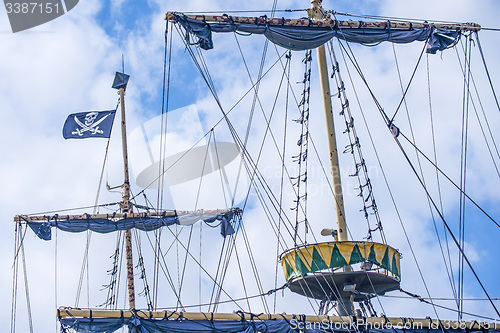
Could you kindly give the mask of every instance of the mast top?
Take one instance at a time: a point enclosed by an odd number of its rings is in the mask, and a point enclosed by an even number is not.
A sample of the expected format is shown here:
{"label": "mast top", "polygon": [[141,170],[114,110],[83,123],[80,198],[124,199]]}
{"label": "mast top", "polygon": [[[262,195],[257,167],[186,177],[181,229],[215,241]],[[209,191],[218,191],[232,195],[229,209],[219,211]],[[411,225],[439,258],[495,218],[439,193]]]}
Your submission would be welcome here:
{"label": "mast top", "polygon": [[124,73],[125,72],[119,73],[121,72],[116,72],[112,88],[119,90],[121,88],[123,88],[125,91],[129,80],[130,76]]}

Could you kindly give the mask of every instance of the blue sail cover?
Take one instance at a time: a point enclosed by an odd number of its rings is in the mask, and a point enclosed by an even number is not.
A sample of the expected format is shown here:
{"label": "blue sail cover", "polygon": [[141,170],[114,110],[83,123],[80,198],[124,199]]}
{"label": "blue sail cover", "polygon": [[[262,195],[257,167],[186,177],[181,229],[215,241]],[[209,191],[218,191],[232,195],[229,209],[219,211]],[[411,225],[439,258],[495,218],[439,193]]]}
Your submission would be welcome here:
{"label": "blue sail cover", "polygon": [[[223,332],[232,333],[294,333],[298,332],[309,333],[331,332],[344,333],[353,332],[380,333],[462,333],[466,330],[442,327],[438,327],[430,329],[422,328],[413,329],[393,327],[389,325],[381,325],[388,328],[374,328],[358,327],[346,323],[318,322],[314,323],[295,320],[269,320],[235,321],[189,320],[149,319],[137,317],[127,318],[68,318],[60,318],[62,332],[67,332],[71,329],[80,333],[98,332],[103,333],[111,333],[120,329],[124,326],[128,326],[128,331],[134,333],[193,333],[197,332],[208,333],[219,333]],[[484,328],[484,330],[474,329],[467,329],[467,333],[481,332],[500,333],[498,330]]]}
{"label": "blue sail cover", "polygon": [[129,332],[138,333],[161,333],[165,332],[172,333],[190,333],[203,332],[207,333],[214,332],[240,333],[238,332],[251,333],[265,332],[274,333],[282,333],[295,332],[286,320],[252,321],[221,321],[199,320],[176,320],[148,319],[136,317],[130,318],[98,318],[94,319],[84,318],[61,318],[60,320],[63,332],[69,332],[68,328],[80,333],[96,332],[103,333],[111,333],[127,325]]}
{"label": "blue sail cover", "polygon": [[195,213],[171,216],[144,216],[128,217],[120,219],[114,219],[112,214],[105,218],[94,218],[88,214],[86,219],[59,219],[58,216],[47,217],[46,221],[27,221],[28,225],[38,237],[44,240],[51,240],[51,228],[55,227],[63,231],[77,233],[89,230],[100,233],[108,233],[117,231],[133,229],[133,228],[145,231],[151,231],[159,228],[176,224],[183,225],[189,225],[202,220],[208,223],[219,222],[222,236],[225,237],[235,233],[235,227],[234,221],[241,217],[240,209],[235,208],[226,213],[217,215],[200,213]]}
{"label": "blue sail cover", "polygon": [[181,24],[186,31],[195,35],[201,48],[208,50],[213,48],[212,32],[241,32],[251,34],[263,34],[272,42],[285,48],[296,51],[316,48],[335,37],[354,43],[358,43],[369,46],[373,46],[385,41],[396,43],[410,43],[416,41],[427,41],[428,47],[427,52],[435,54],[437,50],[441,51],[456,44],[460,35],[459,31],[451,31],[439,29],[432,29],[428,27],[419,29],[407,30],[364,28],[345,28],[302,26],[272,25],[229,22],[202,22],[179,15],[175,15],[176,21]]}

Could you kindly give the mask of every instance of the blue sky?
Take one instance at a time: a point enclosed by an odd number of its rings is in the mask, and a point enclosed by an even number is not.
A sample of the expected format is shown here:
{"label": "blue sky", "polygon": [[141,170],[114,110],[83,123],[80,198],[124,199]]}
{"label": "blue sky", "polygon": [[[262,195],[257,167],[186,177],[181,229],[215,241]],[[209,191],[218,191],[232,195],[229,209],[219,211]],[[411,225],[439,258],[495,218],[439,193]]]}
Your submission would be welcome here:
{"label": "blue sky", "polygon": [[[11,34],[6,12],[0,10],[0,58],[0,107],[4,118],[0,125],[2,135],[0,171],[2,178],[2,219],[5,225],[0,248],[3,253],[0,280],[4,297],[1,306],[0,327],[10,326],[10,303],[14,230],[12,219],[14,215],[93,205],[106,142],[97,140],[64,141],[60,133],[67,114],[81,111],[115,108],[117,93],[110,88],[115,71],[121,70],[122,54],[125,60],[125,71],[132,76],[127,93],[129,132],[145,121],[161,113],[164,37],[163,13],[167,11],[194,11],[250,9],[269,9],[272,4],[265,1],[242,3],[238,1],[195,1],[175,2],[114,0],[105,3],[95,0],[82,0],[71,12],[49,23],[21,33]],[[59,233],[57,251],[54,244],[46,244],[27,233],[28,272],[35,325],[47,331],[55,328],[53,313],[56,306],[73,305],[75,284],[80,268],[84,238],[74,238],[68,243]],[[374,134],[384,147],[379,153],[389,160],[385,166],[409,235],[434,297],[450,297],[446,274],[439,270],[440,259],[426,201],[384,128]],[[342,12],[474,22],[498,29],[497,16],[500,5],[494,1],[450,0],[410,2],[363,0],[353,5],[350,0],[331,2],[325,1],[324,6]],[[455,54],[449,51],[430,59],[433,78],[444,79],[432,86],[436,116],[441,120],[438,136],[442,138],[443,168],[457,179],[456,159],[448,150],[456,153],[460,143],[459,120],[461,113],[461,92],[460,75],[453,76],[447,63]],[[467,205],[470,222],[467,226],[467,244],[475,268],[492,297],[500,297],[497,277],[500,271],[494,261],[498,250],[498,228]],[[215,109],[197,73],[174,30],[174,43],[170,108],[175,109],[196,103],[198,110],[209,111]],[[392,48],[383,45],[368,51],[358,59],[386,109],[392,111],[401,95],[394,74]],[[388,196],[380,173],[375,173],[377,199],[390,241],[404,253],[403,288],[427,297]],[[471,143],[471,193],[492,216],[499,220],[498,181],[480,140]],[[222,74],[225,68],[239,68],[240,54],[227,47],[235,38],[225,36],[214,41],[224,51],[214,50],[206,53],[206,58],[213,61],[211,69],[226,107],[248,88],[248,81],[234,73]],[[433,312],[416,302],[382,299],[388,316],[434,316]],[[485,31],[479,34],[495,87],[500,87],[497,77],[500,70],[500,64],[495,63],[498,52],[498,32]],[[92,306],[103,300],[99,290],[107,277],[98,270],[110,269],[107,249],[101,263],[92,272]],[[106,176],[111,185],[119,185],[121,177],[119,138],[114,137],[111,144],[117,151],[111,154]],[[403,75],[408,80],[420,47],[398,47]],[[486,86],[480,63],[475,62],[474,67],[482,81],[486,109],[494,129],[500,121]],[[263,213],[252,209],[246,217],[249,235],[264,242],[271,241],[256,225]],[[417,107],[410,111],[418,128],[429,128],[420,112],[427,107],[427,95],[412,97]],[[446,215],[455,229],[457,195],[448,187],[444,188]],[[318,224],[313,228],[317,233],[332,221],[333,212],[323,212],[312,202],[311,214]],[[257,261],[273,281],[275,260],[269,260],[269,253],[256,252]],[[279,301],[284,306],[297,305],[283,311],[310,312],[309,304],[288,294],[295,302]],[[466,297],[484,297],[471,275],[467,273]],[[348,213],[357,224],[359,205],[356,197],[347,195]],[[466,303],[471,311],[493,315],[491,307],[482,303]],[[277,8],[307,8],[309,4],[290,0],[278,4]],[[428,134],[417,137],[427,153],[431,152]],[[234,121],[238,125],[246,124],[244,114],[236,109]],[[103,193],[101,202],[117,201],[115,193]],[[368,114],[370,122],[380,123],[380,118],[372,108]],[[367,158],[376,163],[368,141],[364,141]],[[263,95],[263,102],[271,99],[275,89],[270,87]],[[417,83],[425,89],[425,70],[420,72]],[[266,156],[262,163],[273,171],[273,158]],[[220,114],[205,114],[207,123],[220,118]],[[321,141],[323,128],[318,126],[314,141]],[[19,318],[25,318],[23,301],[19,301]],[[260,50],[257,57],[249,57],[252,67],[260,61]],[[246,48],[262,48],[262,42],[251,42]],[[20,281],[18,298],[24,300],[23,286]],[[27,331],[26,324],[19,324],[18,333]],[[353,232],[362,235],[366,234],[354,225]],[[316,202],[328,204],[327,198],[319,197]],[[442,317],[454,319],[453,313],[445,312]],[[407,130],[405,120],[400,118],[401,129]],[[262,128],[257,126],[254,133],[262,136]],[[104,246],[105,240],[96,240],[97,247]],[[57,252],[59,266],[53,264]],[[449,77],[450,89],[443,83]],[[221,137],[227,137],[227,131],[222,130]],[[414,56],[404,57],[406,50]],[[448,101],[458,96],[456,103]],[[321,116],[312,122],[322,122]],[[475,134],[478,126],[471,125]]]}

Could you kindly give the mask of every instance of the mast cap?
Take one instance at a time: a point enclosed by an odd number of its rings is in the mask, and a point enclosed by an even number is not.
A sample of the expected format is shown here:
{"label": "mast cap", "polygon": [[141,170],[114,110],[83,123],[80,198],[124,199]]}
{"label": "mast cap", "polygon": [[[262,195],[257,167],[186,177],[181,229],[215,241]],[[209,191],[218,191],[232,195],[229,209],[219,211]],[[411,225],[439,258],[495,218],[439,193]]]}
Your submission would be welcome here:
{"label": "mast cap", "polygon": [[126,87],[129,80],[130,75],[129,75],[122,73],[116,72],[112,88],[117,89],[124,88],[122,89],[126,90]]}

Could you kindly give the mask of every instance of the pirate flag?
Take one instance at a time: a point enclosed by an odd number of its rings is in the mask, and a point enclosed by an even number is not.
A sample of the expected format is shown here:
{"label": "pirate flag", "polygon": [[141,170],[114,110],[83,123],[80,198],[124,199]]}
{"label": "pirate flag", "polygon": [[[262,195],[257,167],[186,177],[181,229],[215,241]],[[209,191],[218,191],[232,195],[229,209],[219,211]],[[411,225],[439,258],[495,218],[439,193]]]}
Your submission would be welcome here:
{"label": "pirate flag", "polygon": [[110,136],[115,114],[115,110],[111,110],[107,111],[100,111],[82,112],[69,115],[63,127],[63,137],[66,139],[81,139],[94,137],[101,138],[109,138]]}

